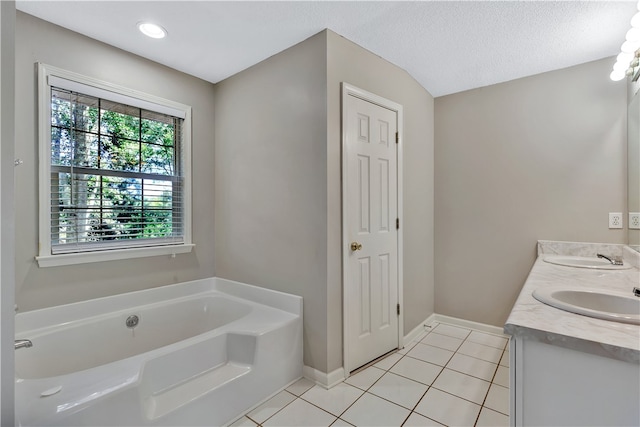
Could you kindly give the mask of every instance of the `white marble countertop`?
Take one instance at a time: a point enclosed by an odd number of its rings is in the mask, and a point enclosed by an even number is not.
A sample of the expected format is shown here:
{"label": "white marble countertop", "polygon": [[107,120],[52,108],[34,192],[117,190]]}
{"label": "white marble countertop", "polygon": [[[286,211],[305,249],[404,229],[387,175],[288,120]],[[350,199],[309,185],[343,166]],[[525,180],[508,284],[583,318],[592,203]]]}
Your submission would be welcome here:
{"label": "white marble countertop", "polygon": [[[640,326],[598,319],[572,313],[549,306],[538,301],[531,295],[535,289],[553,287],[578,287],[608,289],[626,292],[632,295],[633,286],[640,286],[639,254],[622,245],[603,245],[560,242],[540,241],[538,245],[538,257],[525,283],[504,327],[504,331],[509,335],[531,339],[634,363],[640,363]],[[624,256],[624,263],[634,267],[626,270],[600,270],[570,267],[551,264],[543,261],[544,254],[552,254],[582,256],[595,256],[596,252],[618,256]]]}

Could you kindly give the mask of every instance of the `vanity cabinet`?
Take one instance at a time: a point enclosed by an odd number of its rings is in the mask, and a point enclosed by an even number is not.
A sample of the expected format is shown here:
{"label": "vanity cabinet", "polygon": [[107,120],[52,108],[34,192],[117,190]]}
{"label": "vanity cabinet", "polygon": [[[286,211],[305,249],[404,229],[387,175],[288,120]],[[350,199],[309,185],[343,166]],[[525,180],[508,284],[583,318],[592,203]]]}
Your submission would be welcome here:
{"label": "vanity cabinet", "polygon": [[[538,257],[527,278],[504,326],[504,331],[511,336],[510,347],[510,426],[554,426],[599,426],[640,426],[640,325],[623,323],[573,313],[540,302],[532,295],[536,290],[545,291],[585,289],[600,293],[632,294],[632,290],[640,281],[640,254],[623,245],[567,242],[538,241]],[[625,269],[579,268],[554,264],[546,256],[588,257],[597,260],[597,253],[623,257]]]}
{"label": "vanity cabinet", "polygon": [[[510,383],[511,397],[510,420],[512,426],[640,426],[640,364],[621,360],[574,349],[525,337],[513,336],[510,343]],[[553,336],[551,340],[562,340],[562,337]]]}

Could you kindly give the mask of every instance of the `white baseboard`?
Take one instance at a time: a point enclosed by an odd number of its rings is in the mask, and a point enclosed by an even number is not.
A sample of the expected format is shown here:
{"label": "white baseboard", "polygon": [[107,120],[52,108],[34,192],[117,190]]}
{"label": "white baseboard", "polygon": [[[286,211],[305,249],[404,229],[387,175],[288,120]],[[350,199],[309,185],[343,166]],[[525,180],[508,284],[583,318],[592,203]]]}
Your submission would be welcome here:
{"label": "white baseboard", "polygon": [[503,336],[505,335],[503,329],[499,327],[471,321],[444,315],[436,314],[429,317],[430,323],[427,323],[428,326],[435,326],[434,323],[445,323],[458,326],[477,330],[489,333]]}
{"label": "white baseboard", "polygon": [[[498,335],[503,336],[505,335],[502,328],[494,326],[448,316],[433,313],[422,322],[419,323],[416,327],[403,337],[403,347],[411,342],[422,333],[430,329],[440,323],[444,323]],[[346,379],[345,373],[342,367],[335,370],[327,374],[305,365],[303,368],[303,376],[328,390]]]}
{"label": "white baseboard", "polygon": [[427,319],[420,323],[403,338],[403,347],[407,346],[411,342],[418,336],[426,330],[426,326],[430,326],[434,321],[436,315],[435,313],[430,315]]}
{"label": "white baseboard", "polygon": [[343,381],[345,378],[344,369],[341,367],[327,374],[305,365],[303,368],[303,376],[308,379],[321,386],[327,389],[329,389]]}

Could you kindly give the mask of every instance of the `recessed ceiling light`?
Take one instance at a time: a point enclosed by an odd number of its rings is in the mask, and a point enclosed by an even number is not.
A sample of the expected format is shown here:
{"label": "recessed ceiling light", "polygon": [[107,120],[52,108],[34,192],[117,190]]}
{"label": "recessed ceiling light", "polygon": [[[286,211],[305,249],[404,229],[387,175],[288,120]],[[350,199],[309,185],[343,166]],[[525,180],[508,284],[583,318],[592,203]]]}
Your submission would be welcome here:
{"label": "recessed ceiling light", "polygon": [[137,25],[138,29],[145,35],[152,38],[159,39],[164,38],[167,34],[166,30],[160,26],[156,24],[148,22],[139,22]]}

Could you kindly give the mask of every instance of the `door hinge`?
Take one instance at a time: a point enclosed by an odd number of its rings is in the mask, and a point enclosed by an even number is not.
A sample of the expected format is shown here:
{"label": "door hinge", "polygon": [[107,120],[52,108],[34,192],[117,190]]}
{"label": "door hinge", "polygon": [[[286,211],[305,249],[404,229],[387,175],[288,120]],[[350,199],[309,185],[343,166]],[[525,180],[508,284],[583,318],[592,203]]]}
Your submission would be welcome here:
{"label": "door hinge", "polygon": [[396,229],[399,229],[400,224],[399,222],[399,218],[397,218],[396,221]]}
{"label": "door hinge", "polygon": [[396,132],[396,144],[400,143],[399,142],[399,134],[400,133]]}
{"label": "door hinge", "polygon": [[400,313],[400,304],[398,303],[396,307],[397,307],[397,314],[399,317]]}

